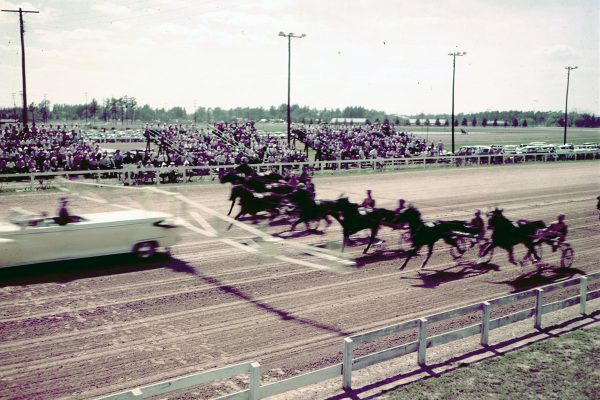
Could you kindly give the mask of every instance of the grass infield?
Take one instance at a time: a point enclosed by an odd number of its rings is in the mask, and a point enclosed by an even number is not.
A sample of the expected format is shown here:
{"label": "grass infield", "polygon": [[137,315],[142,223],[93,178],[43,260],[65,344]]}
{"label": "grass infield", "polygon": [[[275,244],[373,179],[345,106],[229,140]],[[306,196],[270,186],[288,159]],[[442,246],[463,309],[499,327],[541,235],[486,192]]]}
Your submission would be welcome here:
{"label": "grass infield", "polygon": [[459,399],[463,400],[480,399],[600,399],[600,327],[593,327],[564,334],[558,337],[546,340],[508,354],[467,366],[461,366],[457,369],[446,373],[438,377],[434,377],[410,384],[386,393],[382,398],[389,400],[409,399],[413,400],[424,399]]}

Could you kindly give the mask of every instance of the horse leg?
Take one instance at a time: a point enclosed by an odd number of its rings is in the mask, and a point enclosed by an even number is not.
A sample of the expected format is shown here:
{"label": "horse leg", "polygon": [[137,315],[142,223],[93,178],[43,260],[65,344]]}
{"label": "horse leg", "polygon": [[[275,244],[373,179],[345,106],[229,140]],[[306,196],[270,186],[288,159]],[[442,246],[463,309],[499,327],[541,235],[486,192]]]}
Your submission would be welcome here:
{"label": "horse leg", "polygon": [[363,251],[363,254],[366,254],[374,240],[378,231],[378,229],[376,228],[371,230],[371,234],[369,242],[367,246]]}
{"label": "horse leg", "polygon": [[235,200],[232,200],[231,206],[229,211],[227,215],[229,216],[231,213],[235,203]]}
{"label": "horse leg", "polygon": [[[238,220],[239,218],[243,213],[243,212],[241,209],[240,211],[234,218],[234,220]],[[233,225],[233,222],[228,226],[227,230],[230,230]]]}
{"label": "horse leg", "polygon": [[[490,242],[484,250],[480,254],[480,256],[478,260],[478,264],[480,264],[484,262],[483,260],[488,253],[496,247],[496,245],[494,242]],[[490,256],[490,260],[491,262],[491,258]]]}
{"label": "horse leg", "polygon": [[513,264],[513,265],[517,265],[517,263],[514,258],[513,249],[513,247],[512,247],[508,249],[507,249],[509,260],[509,262]]}
{"label": "horse leg", "polygon": [[424,269],[425,264],[426,265],[432,254],[433,248],[433,243],[428,245],[428,253],[420,268],[420,269]]}
{"label": "horse leg", "polygon": [[417,246],[419,247],[413,247],[408,253],[408,255],[403,264],[399,269],[399,270],[403,270],[406,266],[412,257],[414,257],[418,252],[421,246]]}
{"label": "horse leg", "polygon": [[296,227],[301,221],[300,217],[299,219],[296,220],[291,226],[290,231],[294,231]]}

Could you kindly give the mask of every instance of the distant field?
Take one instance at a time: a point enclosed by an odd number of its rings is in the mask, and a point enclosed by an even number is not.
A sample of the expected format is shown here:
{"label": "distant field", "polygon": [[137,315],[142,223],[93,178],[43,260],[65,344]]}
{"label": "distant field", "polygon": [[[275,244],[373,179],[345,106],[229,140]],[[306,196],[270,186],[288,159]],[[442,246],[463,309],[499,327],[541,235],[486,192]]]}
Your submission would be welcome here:
{"label": "distant field", "polygon": [[[564,131],[563,128],[551,127],[531,127],[533,128],[487,127],[485,128],[480,127],[476,128],[466,128],[467,134],[461,134],[460,128],[455,128],[455,146],[474,145],[503,144],[502,145],[527,143],[535,141],[540,141],[555,144],[562,144]],[[569,128],[567,132],[567,143],[582,144],[587,142],[596,143],[600,142],[600,129],[582,128]],[[450,129],[430,128],[428,132],[426,127],[422,127],[417,129],[410,129],[417,135],[427,138],[429,142],[437,142],[442,139],[448,150],[451,143]]]}
{"label": "distant field", "polygon": [[[556,144],[563,144],[564,128],[556,127],[532,127],[528,128],[496,127],[466,127],[467,134],[461,134],[461,127],[456,127],[455,132],[455,146],[498,144],[518,144],[539,141]],[[432,127],[418,126],[402,127],[398,129],[403,129],[425,138],[430,142],[437,142],[441,140],[446,146],[446,150],[451,144],[451,127]],[[582,128],[568,128],[567,143],[582,144],[587,142],[596,143],[600,142],[600,129]],[[287,132],[287,125],[283,123],[257,123],[257,129],[269,132]]]}

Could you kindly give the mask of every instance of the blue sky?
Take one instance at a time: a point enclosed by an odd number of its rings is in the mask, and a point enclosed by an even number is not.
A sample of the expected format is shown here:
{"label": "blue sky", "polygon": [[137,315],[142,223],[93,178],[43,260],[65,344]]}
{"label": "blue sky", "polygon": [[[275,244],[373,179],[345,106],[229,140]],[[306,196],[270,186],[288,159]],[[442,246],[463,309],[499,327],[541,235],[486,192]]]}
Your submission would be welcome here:
{"label": "blue sky", "polygon": [[[313,0],[142,0],[120,1],[56,0],[32,1],[0,0],[1,9],[39,9],[40,14],[25,14],[28,100],[39,103],[45,96],[53,103],[84,103],[86,91],[89,100],[128,94],[155,107],[183,106],[191,110],[194,103],[208,107],[269,106],[287,102],[287,39],[278,36],[279,31],[307,34],[305,38],[292,40],[292,102],[313,107],[330,108],[358,105],[398,114],[449,113],[451,104],[452,62],[449,51],[467,51],[467,56],[457,58],[455,111],[473,112],[491,109],[564,110],[567,64],[580,67],[571,73],[569,109],[600,113],[599,96],[599,1],[593,0],[484,1],[480,0],[399,1]],[[7,106],[20,102],[21,83],[18,14],[0,12],[0,105]]]}

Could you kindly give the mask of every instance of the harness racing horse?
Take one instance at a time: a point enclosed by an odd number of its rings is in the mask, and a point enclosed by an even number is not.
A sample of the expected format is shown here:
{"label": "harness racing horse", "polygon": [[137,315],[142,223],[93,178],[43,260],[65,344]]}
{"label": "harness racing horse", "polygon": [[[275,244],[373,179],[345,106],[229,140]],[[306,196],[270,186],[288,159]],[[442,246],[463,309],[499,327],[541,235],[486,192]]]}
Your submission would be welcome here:
{"label": "harness racing horse", "polygon": [[314,230],[318,229],[321,219],[325,219],[328,227],[331,223],[331,220],[327,216],[332,216],[337,219],[336,201],[322,200],[315,201],[312,194],[306,189],[300,188],[289,195],[290,200],[297,205],[297,210],[299,213],[299,218],[292,224],[291,228],[292,232],[298,224],[302,222],[306,225],[306,230],[310,229],[309,221],[317,220],[317,225]]}
{"label": "harness racing horse", "polygon": [[[498,247],[505,249],[508,253],[510,262],[516,265],[513,253],[513,247],[518,244],[522,244],[529,250],[523,259],[521,263],[532,255],[536,261],[540,261],[540,257],[535,250],[536,242],[535,234],[538,230],[546,228],[546,224],[541,220],[533,221],[521,220],[514,222],[511,221],[503,215],[503,210],[498,208],[488,213],[488,228],[493,230],[490,243],[481,251],[479,262],[481,263],[490,261],[493,255],[493,248]],[[486,258],[487,253],[491,255]]]}
{"label": "harness racing horse", "polygon": [[412,257],[414,257],[424,245],[428,245],[428,253],[420,268],[423,269],[432,255],[434,244],[441,239],[451,246],[452,246],[451,253],[454,259],[458,258],[466,251],[462,247],[463,240],[460,234],[463,233],[467,234],[471,232],[470,228],[466,226],[464,222],[460,221],[436,221],[432,223],[425,223],[421,218],[421,214],[419,210],[413,206],[409,206],[401,211],[396,218],[396,223],[407,223],[409,227],[412,246],[404,263],[399,269],[404,269]]}
{"label": "harness racing horse", "polygon": [[363,255],[368,251],[374,240],[383,220],[389,218],[394,212],[380,208],[369,209],[361,207],[358,204],[350,202],[347,197],[342,197],[335,201],[334,206],[339,215],[333,215],[343,227],[343,237],[342,252],[349,241],[349,236],[363,229],[370,229],[371,233],[369,242],[367,246],[363,251]]}
{"label": "harness racing horse", "polygon": [[[255,193],[243,185],[237,185],[232,188],[231,199],[232,197],[234,203],[236,198],[240,199],[239,203],[241,209],[234,219],[237,220],[242,216],[248,214],[252,215],[256,221],[256,214],[265,211],[270,214],[270,220],[280,213],[279,208],[285,204],[283,202],[287,196],[283,194],[271,193]],[[230,225],[228,229],[232,226]]]}
{"label": "harness racing horse", "polygon": [[264,181],[262,178],[254,177],[247,178],[233,173],[228,173],[221,178],[221,184],[230,183],[233,185],[232,190],[230,195],[231,205],[230,209],[227,215],[230,215],[236,200],[242,192],[238,190],[234,190],[236,186],[242,185],[251,191],[257,193],[273,193],[285,195],[291,193],[294,189],[285,183],[280,183],[268,181]]}
{"label": "harness racing horse", "polygon": [[282,175],[276,172],[271,171],[267,173],[256,173],[254,169],[247,164],[244,163],[236,166],[235,171],[244,175],[249,178],[254,177],[270,182],[274,182],[279,181],[285,179]]}

